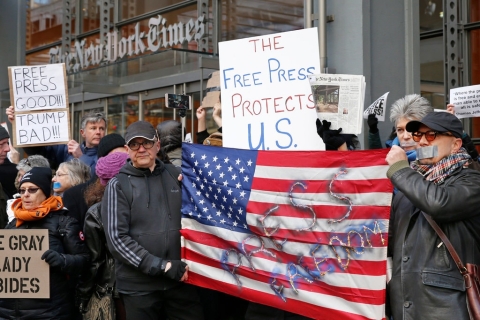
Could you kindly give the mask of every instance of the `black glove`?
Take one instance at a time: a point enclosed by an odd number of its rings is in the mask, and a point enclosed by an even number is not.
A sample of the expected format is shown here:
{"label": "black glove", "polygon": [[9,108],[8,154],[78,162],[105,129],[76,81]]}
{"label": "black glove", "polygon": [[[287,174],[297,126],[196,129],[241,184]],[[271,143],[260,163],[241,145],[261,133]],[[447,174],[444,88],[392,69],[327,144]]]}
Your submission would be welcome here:
{"label": "black glove", "polygon": [[331,126],[331,122],[329,122],[325,120],[323,120],[323,124],[317,117],[316,122],[317,133],[323,141],[323,136],[325,131],[329,130],[330,126]]}
{"label": "black glove", "polygon": [[180,260],[172,260],[168,262],[172,263],[171,264],[171,267],[165,272],[165,276],[166,276],[174,280],[179,281],[182,277],[185,272],[187,264]]}
{"label": "black glove", "polygon": [[370,133],[374,133],[373,134],[378,132],[378,128],[377,127],[378,123],[378,119],[375,114],[370,114],[368,117],[367,121],[369,128]]}
{"label": "black glove", "polygon": [[66,260],[64,256],[56,251],[52,250],[48,249],[50,250],[45,251],[41,257],[41,259],[48,263],[51,267],[57,267],[64,268],[66,265]]}
{"label": "black glove", "polygon": [[469,135],[464,133],[462,139],[462,144],[474,161],[477,161],[479,154],[476,148]]}
{"label": "black glove", "polygon": [[336,150],[346,142],[344,138],[339,134],[342,130],[342,128],[340,128],[336,130],[328,130],[324,132],[324,135],[323,140],[326,146],[326,150]]}
{"label": "black glove", "polygon": [[77,296],[76,295],[75,303],[79,310],[81,314],[85,314],[87,311],[87,307],[90,299],[89,298],[85,298]]}

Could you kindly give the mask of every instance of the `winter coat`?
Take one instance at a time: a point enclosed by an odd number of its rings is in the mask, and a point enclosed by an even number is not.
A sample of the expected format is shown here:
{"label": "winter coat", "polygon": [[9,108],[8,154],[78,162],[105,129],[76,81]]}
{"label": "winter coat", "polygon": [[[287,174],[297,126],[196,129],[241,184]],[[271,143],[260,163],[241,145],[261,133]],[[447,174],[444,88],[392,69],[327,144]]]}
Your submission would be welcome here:
{"label": "winter coat", "polygon": [[[52,167],[53,168],[57,168],[63,162],[70,161],[74,156],[68,153],[68,147],[65,143],[61,145],[46,146],[36,147],[27,147],[23,148],[25,152],[29,155],[39,154],[43,156],[48,159]],[[85,141],[79,145],[83,153],[80,160],[91,168],[92,176],[95,172],[96,163],[98,159],[97,152],[98,147],[88,148],[85,145]]]}
{"label": "winter coat", "polygon": [[395,186],[399,191],[394,198],[391,210],[391,219],[389,233],[389,251],[393,259],[392,279],[389,284],[389,293],[393,319],[469,319],[466,306],[465,283],[454,261],[439,237],[423,216],[422,211],[432,216],[446,234],[463,262],[480,264],[480,192],[480,171],[459,168],[441,184],[434,184],[409,167],[407,161],[400,165],[394,164],[389,170],[388,174]]}
{"label": "winter coat", "polygon": [[49,248],[60,253],[64,254],[66,265],[62,268],[50,268],[50,299],[4,298],[0,299],[0,319],[72,319],[74,308],[74,293],[69,287],[68,279],[80,275],[87,264],[89,259],[89,253],[87,248],[84,243],[80,227],[77,221],[71,217],[66,216],[66,210],[60,210],[58,211],[50,212],[47,216],[39,220],[33,221],[27,221],[17,228],[15,218],[7,225],[7,229],[48,229],[49,237]]}
{"label": "winter coat", "polygon": [[88,209],[85,219],[84,229],[85,241],[91,255],[91,261],[82,283],[77,287],[78,295],[84,299],[89,299],[94,291],[98,289],[101,290],[113,291],[113,286],[115,282],[115,261],[108,249],[105,237],[105,233],[102,222],[101,215],[101,203],[96,203]]}
{"label": "winter coat", "polygon": [[[157,257],[161,259],[174,260],[180,260],[181,198],[181,189],[177,179],[165,169],[165,165],[157,160],[155,170],[135,168],[129,160],[121,170],[118,175],[110,180],[106,188],[101,207],[102,222],[106,231],[106,236],[108,247],[115,259],[116,281],[118,292],[167,290],[180,283],[163,276],[155,277],[148,275]],[[126,175],[130,184],[126,186],[119,182],[120,175]]]}

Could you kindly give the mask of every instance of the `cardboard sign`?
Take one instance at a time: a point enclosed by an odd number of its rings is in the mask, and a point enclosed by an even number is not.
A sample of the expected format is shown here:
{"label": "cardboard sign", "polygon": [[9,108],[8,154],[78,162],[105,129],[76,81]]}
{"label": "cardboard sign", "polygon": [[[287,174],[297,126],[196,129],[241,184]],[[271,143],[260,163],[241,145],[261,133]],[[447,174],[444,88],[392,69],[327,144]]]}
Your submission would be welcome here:
{"label": "cardboard sign", "polygon": [[480,117],[480,85],[471,86],[456,88],[450,90],[450,103],[455,104],[454,113],[458,118]]}
{"label": "cardboard sign", "polygon": [[50,289],[49,265],[41,259],[42,254],[49,249],[48,229],[27,230],[25,229],[9,230],[0,229],[0,298],[50,298],[49,287]]}
{"label": "cardboard sign", "polygon": [[10,95],[12,105],[15,110],[15,120],[13,124],[14,147],[63,144],[67,143],[71,138],[69,125],[68,98],[66,79],[65,64],[48,64],[50,65],[24,66],[9,67]]}
{"label": "cardboard sign", "polygon": [[214,107],[215,104],[219,101],[220,93],[220,71],[216,71],[211,74],[210,75],[207,83],[206,90],[206,94],[202,101],[202,107],[206,108],[210,107]]}
{"label": "cardboard sign", "polygon": [[308,75],[320,73],[320,64],[317,28],[309,28],[300,30],[257,37],[234,40],[219,43],[220,59],[220,80],[221,90],[223,146],[236,148],[270,150],[323,150],[324,146],[316,131],[316,111],[308,79]]}
{"label": "cardboard sign", "polygon": [[44,112],[28,113],[15,113],[15,120],[14,131],[15,141],[15,146],[57,144],[63,144],[69,141],[69,113],[67,109],[62,110],[56,110]]}

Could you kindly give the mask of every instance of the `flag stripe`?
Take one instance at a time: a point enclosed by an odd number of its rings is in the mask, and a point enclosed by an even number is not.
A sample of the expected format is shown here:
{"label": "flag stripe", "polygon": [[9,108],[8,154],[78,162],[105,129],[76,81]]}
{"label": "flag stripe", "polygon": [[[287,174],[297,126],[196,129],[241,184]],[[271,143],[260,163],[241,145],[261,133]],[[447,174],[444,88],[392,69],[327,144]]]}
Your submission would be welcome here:
{"label": "flag stripe", "polygon": [[[322,255],[315,255],[318,261],[327,258],[326,261],[319,264],[320,271],[330,274],[334,273],[357,275],[366,275],[365,270],[368,270],[368,276],[384,276],[386,261],[373,261],[356,259],[356,255],[352,254],[352,258],[348,260],[344,259],[341,260],[344,265],[348,263],[348,267],[344,270],[334,256],[334,252],[330,249],[329,254],[330,258]],[[220,260],[223,251],[234,248],[243,253],[243,248],[248,255],[258,249],[258,246],[247,244],[237,249],[236,242],[220,242],[218,238],[210,236],[206,234],[190,230],[185,230],[181,233],[189,242],[184,246],[204,254],[206,252],[216,257]],[[291,261],[298,265],[298,255],[288,253],[279,251],[271,247],[266,247],[274,256],[260,252],[253,255],[265,260],[269,260],[274,263],[278,261]],[[309,255],[305,255],[302,260],[302,265],[306,266],[312,271],[317,272],[314,263],[314,259]],[[377,290],[383,288],[383,284],[379,287],[371,287],[373,283],[370,280],[362,287],[356,287],[360,289],[363,288],[369,290]],[[354,284],[358,285],[362,283],[362,278],[358,278]],[[341,248],[337,248],[337,252],[342,255]],[[265,261],[262,265],[270,267]],[[260,267],[256,264],[253,264],[255,268]],[[205,246],[203,247],[197,247],[198,244]],[[205,247],[210,246],[211,248]]]}
{"label": "flag stripe", "polygon": [[[333,151],[319,152],[299,151],[294,154],[290,151],[258,151],[257,162],[257,166],[267,165],[269,166],[295,168],[301,167],[312,168],[321,168],[344,167],[352,168],[376,166],[386,166],[386,150],[382,149],[376,150],[354,151],[343,152]],[[291,160],[294,155],[295,161]]]}
{"label": "flag stripe", "polygon": [[[301,278],[297,277],[294,281],[295,286],[297,290],[307,290],[312,293],[326,294],[344,299],[344,300],[359,303],[365,303],[375,305],[383,305],[384,301],[385,290],[355,289],[356,294],[352,294],[350,287],[344,287],[334,286],[329,284],[323,280],[317,281],[310,283]],[[292,288],[287,276],[283,274],[275,274],[265,271],[259,267],[254,270],[242,264],[235,272],[241,279],[247,278],[266,283],[270,283],[275,277],[278,285],[283,285],[287,288]],[[224,272],[223,278],[231,278],[232,283],[236,283],[235,279],[230,273],[225,270],[219,262],[199,254],[195,251],[186,249],[185,253],[185,257],[190,261],[216,268],[220,271]],[[354,277],[346,273],[346,279],[350,281],[354,281]],[[385,281],[385,277],[378,277],[380,281]],[[229,268],[233,267],[233,263],[229,263]],[[323,278],[327,279],[330,275],[328,274]],[[271,289],[270,294],[275,294]],[[287,266],[281,266],[286,270]]]}
{"label": "flag stripe", "polygon": [[[255,169],[255,178],[270,178],[292,180],[308,181],[332,179],[336,174],[340,175],[336,179],[343,180],[378,180],[378,182],[387,182],[386,175],[385,166],[376,166],[345,169],[341,167],[327,168],[320,168],[302,167],[298,166],[294,167],[279,167],[263,165],[257,165]],[[346,170],[346,174],[340,174],[341,170]]]}
{"label": "flag stripe", "polygon": [[373,305],[354,303],[326,294],[313,293],[306,291],[300,291],[300,295],[290,295],[286,292],[288,304],[284,303],[280,298],[272,299],[272,291],[267,284],[247,278],[243,279],[242,287],[240,289],[234,282],[230,280],[228,272],[212,267],[199,264],[192,262],[188,282],[197,284],[201,284],[201,286],[222,291],[242,298],[253,302],[264,301],[268,301],[268,305],[296,313],[318,319],[346,319],[355,320],[378,319],[385,319],[384,310],[384,305]]}
{"label": "flag stripe", "polygon": [[282,179],[270,179],[258,177],[255,176],[255,178],[252,184],[252,189],[274,192],[282,192],[286,190],[292,190],[308,194],[317,193],[330,193],[330,187],[332,192],[337,193],[359,193],[378,192],[391,193],[392,191],[388,184],[380,183],[376,180],[344,180],[340,179],[333,182],[330,180],[305,180],[300,182],[306,187],[304,188],[299,185],[292,188],[297,181],[298,180]]}
{"label": "flag stripe", "polygon": [[[389,217],[390,211],[390,206],[365,206],[353,205],[349,216],[349,220],[354,220],[359,219],[363,220],[379,219],[385,219]],[[309,205],[317,215],[317,219],[323,217],[327,218],[327,220],[332,219],[337,219],[343,217],[348,211],[348,204],[342,204],[336,205],[330,204],[332,205]],[[305,211],[293,206],[290,204],[278,204],[278,209],[275,211],[274,216],[279,217],[296,217],[305,216]],[[272,209],[272,204],[262,202],[250,201],[247,207],[248,213],[264,215],[268,211]]]}
{"label": "flag stripe", "polygon": [[[245,234],[212,226],[203,225],[192,219],[188,219],[184,218],[182,221],[182,234],[187,232],[193,235],[194,232],[199,232],[199,239],[203,238],[207,239],[220,248],[228,249],[229,248],[241,248],[242,243],[253,244],[259,245],[258,239],[254,240],[244,241],[245,237]],[[292,241],[288,241],[283,244],[282,251],[293,256],[297,256],[301,253],[305,256],[311,256],[310,251],[315,247],[311,244]],[[381,247],[377,248],[368,248],[363,254],[355,255],[354,259],[361,261],[387,261],[381,256],[386,255],[387,247]],[[315,255],[320,257],[327,256],[331,256],[331,251],[328,246],[322,246]],[[273,244],[264,237],[261,237],[266,248],[271,249],[275,248]],[[368,274],[369,270],[364,270],[364,273]],[[223,239],[224,246],[219,246],[222,242]],[[213,237],[217,238],[209,238],[209,234]],[[233,246],[230,244],[237,244]],[[337,250],[340,252],[343,250]]]}
{"label": "flag stripe", "polygon": [[[346,233],[328,232],[306,232],[308,233],[294,231],[289,229],[279,229],[270,237],[280,242],[286,239],[292,240],[308,244],[321,244],[328,245],[332,240],[332,245],[339,246],[341,245],[340,240],[347,246],[349,242],[352,247],[360,248],[367,247],[383,247],[382,238],[385,244],[388,238],[388,233],[370,234],[367,233],[368,238],[363,231],[352,233],[344,232]],[[249,228],[256,234],[262,237],[265,233],[264,228],[258,228],[251,226]],[[371,245],[367,244],[369,240]]]}
{"label": "flag stripe", "polygon": [[[275,192],[261,191],[253,191],[250,195],[249,201],[261,202],[273,204],[291,204],[290,197],[294,198],[296,203],[303,205],[327,205],[330,203],[336,205],[349,203],[348,201],[335,199],[329,194],[325,193],[308,194],[304,193]],[[373,203],[380,206],[390,206],[392,197],[391,193],[365,193],[361,194],[351,193],[342,193],[341,195],[350,199],[354,205],[367,206]]]}

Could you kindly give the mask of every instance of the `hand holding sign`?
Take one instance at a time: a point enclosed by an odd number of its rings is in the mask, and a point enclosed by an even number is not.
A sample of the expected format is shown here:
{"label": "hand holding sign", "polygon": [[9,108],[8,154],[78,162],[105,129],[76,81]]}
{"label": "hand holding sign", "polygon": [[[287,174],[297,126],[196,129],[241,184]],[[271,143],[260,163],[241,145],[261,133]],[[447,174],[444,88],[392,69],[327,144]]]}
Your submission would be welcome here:
{"label": "hand holding sign", "polygon": [[73,155],[74,158],[80,158],[83,154],[80,145],[77,141],[73,140],[70,140],[67,145],[69,154]]}

